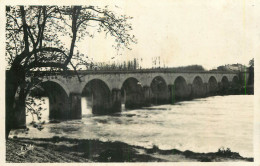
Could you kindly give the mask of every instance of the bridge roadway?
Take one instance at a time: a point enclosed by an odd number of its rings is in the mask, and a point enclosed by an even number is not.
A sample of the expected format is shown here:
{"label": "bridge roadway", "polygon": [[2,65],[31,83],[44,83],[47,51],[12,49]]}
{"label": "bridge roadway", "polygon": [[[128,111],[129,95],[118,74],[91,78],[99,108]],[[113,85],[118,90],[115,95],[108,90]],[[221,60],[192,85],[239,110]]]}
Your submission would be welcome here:
{"label": "bridge roadway", "polygon": [[[181,100],[204,97],[211,95],[234,93],[241,87],[241,83],[245,78],[240,73],[236,72],[204,71],[191,71],[187,72],[183,71],[175,71],[164,69],[159,70],[157,69],[150,69],[148,70],[120,71],[78,71],[77,74],[72,71],[68,71],[66,75],[58,73],[41,77],[42,81],[41,86],[41,92],[38,90],[32,90],[34,95],[47,96],[49,99],[49,115],[50,119],[58,119],[62,120],[71,119],[80,119],[82,115],[81,106],[81,98],[86,97],[89,103],[91,103],[93,114],[107,114],[121,111],[121,106],[124,102],[126,108],[132,109],[153,104],[159,104],[172,103]],[[23,120],[21,120],[21,125],[25,125],[25,115]],[[79,82],[78,76],[81,78]]]}

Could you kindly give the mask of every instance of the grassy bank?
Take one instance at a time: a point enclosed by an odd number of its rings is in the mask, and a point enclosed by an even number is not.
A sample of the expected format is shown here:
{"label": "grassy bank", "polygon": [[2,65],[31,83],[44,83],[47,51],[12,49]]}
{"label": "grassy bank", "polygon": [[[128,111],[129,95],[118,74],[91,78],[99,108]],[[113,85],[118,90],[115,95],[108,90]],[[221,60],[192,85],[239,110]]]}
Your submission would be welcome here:
{"label": "grassy bank", "polygon": [[[191,161],[209,162],[228,161],[253,161],[253,158],[247,158],[241,157],[238,153],[229,151],[221,150],[217,152],[213,153],[197,153],[190,151],[180,151],[175,149],[169,150],[161,150],[155,146],[153,148],[149,149],[137,146],[132,146],[125,143],[119,142],[104,142],[97,140],[84,140],[63,138],[57,137],[47,139],[34,139],[16,138],[7,140],[6,145],[6,161],[9,162],[19,163],[22,162],[28,163],[29,162],[168,162]],[[32,144],[27,152],[21,150],[21,147],[26,147],[24,146]]]}

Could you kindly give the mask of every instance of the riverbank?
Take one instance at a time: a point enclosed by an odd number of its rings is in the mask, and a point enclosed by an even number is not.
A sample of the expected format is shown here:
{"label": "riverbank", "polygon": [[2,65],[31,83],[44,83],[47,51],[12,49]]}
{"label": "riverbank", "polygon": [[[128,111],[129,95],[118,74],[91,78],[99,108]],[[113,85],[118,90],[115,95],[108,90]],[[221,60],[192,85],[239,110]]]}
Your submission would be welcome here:
{"label": "riverbank", "polygon": [[168,150],[161,150],[155,146],[150,149],[138,146],[134,146],[121,142],[104,142],[97,140],[92,140],[72,139],[61,137],[55,137],[51,138],[41,138],[37,139],[19,138],[15,138],[7,140],[6,145],[6,161],[10,163],[42,163],[49,162],[53,163],[76,162],[197,162],[205,162],[246,161],[253,161],[253,158],[245,158],[239,155],[239,153],[228,151],[230,150],[219,150],[218,152],[208,153],[198,153],[190,151],[180,151],[176,149]]}

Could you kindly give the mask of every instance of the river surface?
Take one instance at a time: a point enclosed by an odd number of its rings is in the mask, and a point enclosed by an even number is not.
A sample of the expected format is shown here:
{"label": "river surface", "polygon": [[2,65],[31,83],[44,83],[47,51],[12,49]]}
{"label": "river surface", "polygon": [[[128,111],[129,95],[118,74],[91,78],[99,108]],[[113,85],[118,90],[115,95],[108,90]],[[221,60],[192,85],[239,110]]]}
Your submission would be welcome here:
{"label": "river surface", "polygon": [[[162,105],[133,110],[127,110],[123,109],[123,111],[114,115],[98,116],[91,115],[90,111],[86,106],[86,101],[83,97],[82,104],[83,116],[81,120],[75,120],[58,123],[46,123],[43,130],[41,131],[29,126],[30,131],[26,134],[20,130],[15,130],[11,132],[10,137],[17,135],[18,137],[39,138],[47,138],[55,136],[61,136],[70,138],[87,139],[97,139],[103,141],[120,141],[132,145],[137,145],[149,148],[155,145],[162,149],[167,149],[190,150],[196,152],[215,152],[222,147],[231,149],[231,151],[239,152],[244,157],[253,157],[253,114],[254,110],[253,104],[254,96],[244,95],[218,96],[180,102],[173,105]],[[48,118],[48,111],[44,111],[43,118]],[[30,122],[29,115],[26,121]]]}

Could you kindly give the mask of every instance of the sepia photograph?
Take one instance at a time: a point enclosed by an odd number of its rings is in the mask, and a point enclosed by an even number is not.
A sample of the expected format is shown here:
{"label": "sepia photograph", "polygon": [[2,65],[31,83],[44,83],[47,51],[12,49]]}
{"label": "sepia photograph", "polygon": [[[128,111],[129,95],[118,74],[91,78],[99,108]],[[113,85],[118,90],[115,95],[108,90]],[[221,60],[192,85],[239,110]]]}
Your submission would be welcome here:
{"label": "sepia photograph", "polygon": [[256,2],[246,0],[230,1],[222,0],[218,1],[206,0],[195,1],[187,0],[180,1],[174,0],[138,0],[104,1],[82,1],[78,4],[72,4],[66,1],[55,4],[29,3],[11,3],[1,4],[5,39],[4,40],[3,76],[5,96],[3,101],[5,113],[3,120],[5,163],[115,163],[193,162],[241,162],[254,163],[256,159],[255,142],[260,131],[256,130],[256,123],[255,98],[255,56],[258,44],[256,38],[260,39],[255,21],[257,19]]}

